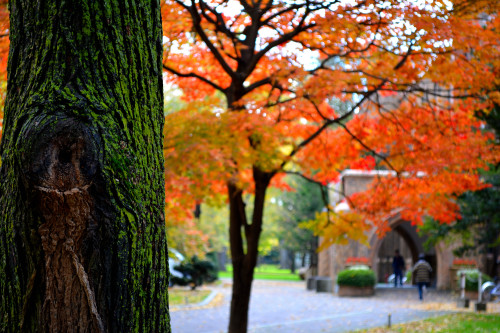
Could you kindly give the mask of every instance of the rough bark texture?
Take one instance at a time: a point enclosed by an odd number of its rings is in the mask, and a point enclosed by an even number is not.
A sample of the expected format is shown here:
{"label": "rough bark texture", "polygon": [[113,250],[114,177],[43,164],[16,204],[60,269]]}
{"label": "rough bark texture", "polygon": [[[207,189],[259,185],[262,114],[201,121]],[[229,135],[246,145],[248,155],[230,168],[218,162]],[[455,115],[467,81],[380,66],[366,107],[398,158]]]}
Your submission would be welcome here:
{"label": "rough bark texture", "polygon": [[[246,216],[242,190],[235,185],[230,183],[228,185],[228,192],[230,208],[230,224],[229,229],[233,271],[233,280],[232,295],[230,311],[230,320],[228,330],[229,333],[243,333],[247,332],[249,304],[253,279],[254,270],[256,266],[258,257],[258,244],[262,228],[265,198],[266,192],[273,174],[261,171],[258,167],[253,167],[253,176],[255,184],[255,195],[252,219],[251,223],[248,222]],[[242,241],[245,234],[246,244]]]}
{"label": "rough bark texture", "polygon": [[164,223],[164,185],[162,147],[163,103],[161,71],[161,23],[159,1],[133,0],[86,1],[70,0],[42,1],[10,0],[11,20],[8,89],[2,142],[0,146],[1,161],[0,178],[0,332],[170,332],[168,309],[168,265]]}

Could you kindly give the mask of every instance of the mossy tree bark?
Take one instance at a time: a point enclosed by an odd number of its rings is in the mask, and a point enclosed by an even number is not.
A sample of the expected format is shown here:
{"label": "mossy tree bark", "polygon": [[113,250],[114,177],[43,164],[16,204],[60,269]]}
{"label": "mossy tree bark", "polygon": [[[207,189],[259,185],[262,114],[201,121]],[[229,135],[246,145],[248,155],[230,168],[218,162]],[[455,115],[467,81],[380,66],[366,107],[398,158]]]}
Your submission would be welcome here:
{"label": "mossy tree bark", "polygon": [[2,162],[0,175],[0,332],[169,332],[168,295],[168,265],[164,223],[164,181],[162,149],[163,114],[161,24],[159,1],[131,0],[88,1],[82,0],[62,0],[35,2],[23,0],[11,0],[11,46],[8,68],[9,75],[3,139],[0,148]]}

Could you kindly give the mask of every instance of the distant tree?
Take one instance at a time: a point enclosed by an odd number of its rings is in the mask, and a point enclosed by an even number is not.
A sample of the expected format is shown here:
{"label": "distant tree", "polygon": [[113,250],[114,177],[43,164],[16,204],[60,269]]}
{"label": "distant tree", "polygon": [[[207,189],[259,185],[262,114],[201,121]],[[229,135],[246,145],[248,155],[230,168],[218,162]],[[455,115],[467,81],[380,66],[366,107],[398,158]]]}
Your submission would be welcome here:
{"label": "distant tree", "polygon": [[[311,229],[298,227],[300,224],[309,220],[315,219],[317,214],[324,210],[328,202],[324,196],[326,192],[321,190],[320,186],[303,178],[295,176],[290,176],[286,178],[288,185],[295,191],[286,191],[277,199],[280,201],[281,213],[278,222],[281,231],[280,234],[281,246],[294,254],[298,253],[302,254],[303,260],[305,255],[312,257],[316,257],[317,239],[314,235]],[[291,271],[295,272],[295,260],[292,260]]]}

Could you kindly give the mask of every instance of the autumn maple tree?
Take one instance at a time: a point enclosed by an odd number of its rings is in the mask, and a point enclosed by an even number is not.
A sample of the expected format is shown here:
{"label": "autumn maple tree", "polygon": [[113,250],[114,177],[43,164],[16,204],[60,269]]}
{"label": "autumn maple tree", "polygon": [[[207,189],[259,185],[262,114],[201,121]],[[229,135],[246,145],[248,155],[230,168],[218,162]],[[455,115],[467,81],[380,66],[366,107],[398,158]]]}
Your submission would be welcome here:
{"label": "autumn maple tree", "polygon": [[[475,171],[498,159],[499,151],[489,144],[490,135],[481,131],[482,122],[474,118],[474,110],[487,110],[499,97],[492,87],[498,79],[499,49],[497,5],[489,1],[311,1],[232,0],[196,1],[169,0],[163,5],[164,67],[168,81],[183,92],[184,108],[167,116],[165,146],[167,185],[175,193],[183,193],[184,200],[199,200],[214,193],[226,192],[230,208],[229,225],[232,262],[234,270],[229,332],[245,332],[253,272],[257,260],[266,192],[269,186],[280,186],[283,173],[297,173],[324,184],[334,181],[345,168],[393,170],[393,175],[379,180],[365,193],[349,198],[352,211],[343,215],[328,213],[328,218],[318,219],[318,227],[327,244],[349,236],[362,240],[364,230],[378,225],[383,232],[388,214],[399,212],[403,218],[418,223],[425,214],[447,223],[457,216],[456,196],[465,191],[478,189],[484,186]],[[245,213],[244,192],[254,193],[253,212],[249,218]]]}

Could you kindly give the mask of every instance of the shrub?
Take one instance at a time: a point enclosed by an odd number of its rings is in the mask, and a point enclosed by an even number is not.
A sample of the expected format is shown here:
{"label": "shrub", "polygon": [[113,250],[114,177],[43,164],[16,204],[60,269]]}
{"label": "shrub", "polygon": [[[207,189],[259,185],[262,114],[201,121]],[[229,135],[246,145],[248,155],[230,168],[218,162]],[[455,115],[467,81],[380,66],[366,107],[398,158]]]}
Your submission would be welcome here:
{"label": "shrub", "polygon": [[339,272],[337,279],[337,284],[340,286],[367,287],[375,285],[376,281],[375,273],[370,269],[366,266],[358,265],[360,266],[354,266],[348,269],[343,270]]}
{"label": "shrub", "polygon": [[177,271],[181,272],[183,276],[182,278],[172,277],[171,281],[175,284],[182,285],[191,285],[192,289],[194,289],[198,286],[200,286],[205,282],[214,282],[217,278],[217,270],[215,266],[211,261],[205,260],[200,260],[195,256],[188,262],[184,262],[179,265],[174,267]]}
{"label": "shrub", "polygon": [[[466,278],[465,282],[465,290],[470,291],[478,291],[478,279],[479,271],[476,269],[466,269],[462,270],[458,270],[457,272],[457,276],[459,277],[459,284],[460,282],[460,275],[461,273],[465,273]],[[482,283],[489,281],[493,281],[491,277],[483,273],[482,276]]]}

